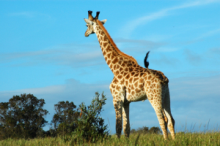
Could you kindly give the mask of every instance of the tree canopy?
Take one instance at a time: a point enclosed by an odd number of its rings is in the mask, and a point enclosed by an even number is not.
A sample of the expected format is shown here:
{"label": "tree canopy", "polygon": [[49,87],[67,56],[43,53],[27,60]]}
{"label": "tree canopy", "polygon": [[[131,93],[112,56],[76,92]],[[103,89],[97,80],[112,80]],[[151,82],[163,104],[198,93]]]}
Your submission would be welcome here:
{"label": "tree canopy", "polygon": [[73,102],[66,101],[61,101],[54,105],[55,109],[55,113],[51,122],[51,123],[53,127],[56,132],[56,134],[61,135],[69,134],[77,127],[76,123],[76,119],[78,118],[80,113],[76,110],[76,104],[75,106]]}
{"label": "tree canopy", "polygon": [[1,102],[0,105],[0,136],[2,139],[7,138],[33,138],[40,134],[42,131],[42,127],[44,127],[47,122],[44,118],[44,116],[48,114],[47,110],[43,109],[43,107],[45,103],[44,99],[38,99],[32,94],[21,94],[20,96],[18,95],[12,97],[9,101],[10,102]]}

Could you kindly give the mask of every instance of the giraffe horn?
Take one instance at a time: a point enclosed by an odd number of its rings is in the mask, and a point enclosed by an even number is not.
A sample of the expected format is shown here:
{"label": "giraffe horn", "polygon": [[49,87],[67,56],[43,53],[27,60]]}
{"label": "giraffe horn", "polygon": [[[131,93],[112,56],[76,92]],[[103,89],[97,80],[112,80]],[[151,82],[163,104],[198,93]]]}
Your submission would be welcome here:
{"label": "giraffe horn", "polygon": [[92,11],[89,10],[88,13],[88,17],[91,22],[93,20]]}
{"label": "giraffe horn", "polygon": [[101,11],[97,11],[96,14],[95,20],[96,19],[98,19],[100,12]]}

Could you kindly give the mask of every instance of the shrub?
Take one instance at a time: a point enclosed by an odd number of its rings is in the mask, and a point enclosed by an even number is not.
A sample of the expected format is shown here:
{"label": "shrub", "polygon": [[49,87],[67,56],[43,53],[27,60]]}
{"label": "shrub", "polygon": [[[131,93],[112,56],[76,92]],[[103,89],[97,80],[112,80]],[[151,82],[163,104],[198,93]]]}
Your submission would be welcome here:
{"label": "shrub", "polygon": [[136,129],[138,130],[133,129],[129,132],[132,134],[161,134],[161,131],[159,127],[152,127],[149,129],[148,127],[144,126],[141,128]]}
{"label": "shrub", "polygon": [[161,134],[162,133],[159,127],[151,127],[151,130],[150,128],[149,133],[154,134]]}
{"label": "shrub", "polygon": [[92,100],[91,105],[87,106],[83,105],[85,104],[83,103],[79,105],[79,110],[81,110],[80,118],[76,121],[77,128],[75,130],[72,134],[76,141],[85,142],[95,142],[99,139],[107,138],[109,134],[109,133],[107,130],[107,125],[104,125],[104,118],[103,120],[100,116],[101,111],[103,111],[103,105],[105,105],[105,103],[106,99],[104,94],[102,93],[101,99],[99,99],[100,94],[97,91],[96,93],[96,97]]}

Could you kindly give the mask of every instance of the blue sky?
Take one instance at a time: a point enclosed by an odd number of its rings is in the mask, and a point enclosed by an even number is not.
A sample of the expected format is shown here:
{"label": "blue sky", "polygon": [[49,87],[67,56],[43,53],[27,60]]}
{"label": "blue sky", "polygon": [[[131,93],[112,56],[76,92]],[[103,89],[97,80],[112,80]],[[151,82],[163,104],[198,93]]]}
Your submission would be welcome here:
{"label": "blue sky", "polygon": [[[164,1],[160,0],[150,1],[45,1],[17,1],[0,1],[0,69],[0,102],[6,102],[14,95],[18,95],[22,93],[30,93],[35,95],[36,97],[45,99],[45,108],[51,113],[45,118],[50,122],[54,113],[54,105],[61,101],[73,101],[77,106],[82,102],[88,105],[94,96],[96,91],[105,93],[107,100],[102,116],[109,127],[111,133],[115,133],[115,113],[109,88],[113,75],[111,71],[106,64],[97,40],[96,35],[92,35],[87,38],[83,36],[87,28],[83,19],[88,17],[88,10],[92,10],[93,12],[100,11],[99,20],[106,19],[105,27],[120,50],[129,55],[133,56],[142,67],[144,65],[143,60],[147,51],[151,51],[148,59],[150,63],[149,68],[162,71],[170,80],[171,107],[173,116],[176,121],[176,131],[183,131],[186,129],[193,131],[208,129],[212,130],[219,128],[220,122],[219,112],[220,96],[220,6],[220,0],[204,0],[196,1],[192,0],[178,1]],[[130,118],[131,128],[159,126],[155,113],[149,102],[149,101],[131,103],[130,114]]]}

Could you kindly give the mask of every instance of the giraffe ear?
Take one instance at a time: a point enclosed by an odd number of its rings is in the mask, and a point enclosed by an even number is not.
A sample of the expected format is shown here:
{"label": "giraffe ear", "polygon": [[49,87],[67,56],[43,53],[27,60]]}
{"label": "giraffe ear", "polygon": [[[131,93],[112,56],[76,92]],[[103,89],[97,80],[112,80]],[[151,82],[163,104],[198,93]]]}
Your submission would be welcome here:
{"label": "giraffe ear", "polygon": [[101,20],[102,24],[105,24],[107,20],[108,19],[103,19],[105,20]]}
{"label": "giraffe ear", "polygon": [[87,19],[84,18],[85,22],[88,24],[93,25],[93,22],[91,20]]}

